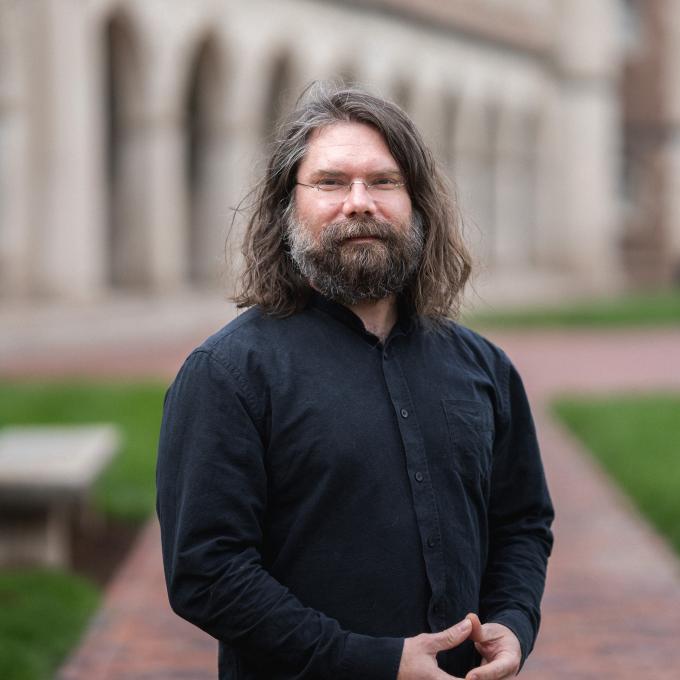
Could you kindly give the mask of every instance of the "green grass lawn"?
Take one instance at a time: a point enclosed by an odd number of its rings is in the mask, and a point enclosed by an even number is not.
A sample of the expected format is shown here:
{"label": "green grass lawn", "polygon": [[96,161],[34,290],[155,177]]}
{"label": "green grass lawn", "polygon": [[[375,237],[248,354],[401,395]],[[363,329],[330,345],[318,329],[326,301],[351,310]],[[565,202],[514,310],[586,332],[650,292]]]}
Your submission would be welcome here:
{"label": "green grass lawn", "polygon": [[71,574],[57,571],[41,570],[7,571],[3,569],[0,573],[0,677],[4,680],[49,680],[60,662],[77,642],[87,622],[96,609],[100,596],[98,590],[88,582]]}
{"label": "green grass lawn", "polygon": [[[47,383],[2,383],[0,387],[0,425],[29,424],[113,423],[119,427],[123,438],[122,448],[95,486],[94,501],[100,511],[118,520],[140,523],[152,512],[154,504],[156,450],[165,384]],[[0,569],[0,680],[48,680],[81,635],[88,620],[97,607],[99,593],[96,587],[74,574],[48,570],[26,569],[19,572]]]}
{"label": "green grass lawn", "polygon": [[667,291],[644,293],[616,298],[587,301],[572,304],[521,308],[508,310],[488,310],[481,304],[477,304],[477,310],[464,314],[464,323],[473,327],[489,327],[528,328],[551,327],[559,328],[588,326],[617,328],[622,327],[667,326],[680,325],[680,289]]}
{"label": "green grass lawn", "polygon": [[680,394],[654,394],[621,396],[602,398],[561,398],[554,403],[554,412],[578,437],[633,500],[640,510],[669,541],[680,555]]}

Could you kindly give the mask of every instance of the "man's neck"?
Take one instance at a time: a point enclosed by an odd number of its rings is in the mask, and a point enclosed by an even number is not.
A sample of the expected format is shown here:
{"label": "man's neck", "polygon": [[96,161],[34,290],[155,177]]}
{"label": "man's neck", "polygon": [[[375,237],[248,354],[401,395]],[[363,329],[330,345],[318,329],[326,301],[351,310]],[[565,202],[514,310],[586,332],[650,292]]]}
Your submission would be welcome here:
{"label": "man's neck", "polygon": [[386,298],[378,300],[369,300],[363,301],[354,305],[348,305],[349,309],[360,318],[363,323],[366,330],[375,335],[384,343],[397,320],[398,316],[396,295],[392,295]]}

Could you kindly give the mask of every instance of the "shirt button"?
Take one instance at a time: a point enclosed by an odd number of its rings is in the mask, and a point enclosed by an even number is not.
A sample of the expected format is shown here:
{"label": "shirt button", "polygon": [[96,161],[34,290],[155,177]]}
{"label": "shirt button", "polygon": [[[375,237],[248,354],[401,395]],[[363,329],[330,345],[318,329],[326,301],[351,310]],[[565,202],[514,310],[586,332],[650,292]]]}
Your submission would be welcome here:
{"label": "shirt button", "polygon": [[402,408],[400,412],[401,416],[404,418],[408,418],[409,414],[408,410],[404,408]]}
{"label": "shirt button", "polygon": [[443,604],[442,604],[438,602],[433,605],[433,611],[436,615],[440,615],[443,613],[444,609]]}
{"label": "shirt button", "polygon": [[414,477],[417,482],[422,482],[424,478],[424,475],[422,474],[423,473],[419,471],[415,473]]}
{"label": "shirt button", "polygon": [[432,536],[427,539],[427,543],[428,547],[433,548],[436,546],[437,542],[435,537]]}

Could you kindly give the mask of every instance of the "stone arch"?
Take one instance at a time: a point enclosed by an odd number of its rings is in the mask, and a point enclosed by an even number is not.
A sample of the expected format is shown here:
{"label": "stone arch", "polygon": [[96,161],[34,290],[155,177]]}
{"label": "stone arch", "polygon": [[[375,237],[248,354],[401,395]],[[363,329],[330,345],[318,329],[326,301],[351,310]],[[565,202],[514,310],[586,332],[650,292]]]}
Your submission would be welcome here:
{"label": "stone arch", "polygon": [[443,112],[442,146],[441,155],[444,165],[451,179],[455,179],[456,154],[455,143],[456,131],[460,106],[460,99],[458,94],[450,90],[445,90],[442,96],[441,105]]}
{"label": "stone arch", "polygon": [[447,163],[445,155],[447,129],[446,131],[445,109],[442,104],[443,96],[441,80],[433,68],[431,74],[416,82],[410,94],[411,104],[409,113],[441,168],[445,168]]}
{"label": "stone arch", "polygon": [[399,106],[407,112],[411,111],[413,95],[413,89],[411,84],[404,76],[399,76],[394,81],[390,89],[390,98]]}
{"label": "stone arch", "polygon": [[295,97],[299,94],[295,89],[297,80],[295,67],[291,53],[286,50],[281,50],[276,54],[271,65],[265,94],[264,109],[262,119],[262,137],[267,143],[272,139],[278,125],[294,103]]}
{"label": "stone arch", "polygon": [[202,285],[214,283],[223,259],[219,241],[224,233],[227,211],[224,201],[224,188],[228,181],[225,170],[229,144],[229,130],[226,111],[227,66],[223,50],[214,36],[210,35],[202,38],[194,49],[189,68],[184,96],[184,112],[186,135],[185,170],[188,193],[187,274],[189,284]]}
{"label": "stone arch", "polygon": [[104,20],[102,32],[104,56],[103,63],[103,92],[105,115],[104,133],[105,137],[105,179],[107,188],[106,239],[108,282],[112,288],[143,287],[149,283],[147,260],[148,241],[143,217],[145,169],[143,163],[143,136],[142,117],[144,88],[139,39],[130,18],[120,10],[116,10]]}
{"label": "stone arch", "polygon": [[498,135],[498,183],[497,190],[498,210],[500,217],[496,245],[496,253],[499,264],[508,267],[536,264],[539,250],[537,227],[537,175],[538,169],[539,115],[532,110],[515,107],[505,110],[499,122]]}
{"label": "stone arch", "polygon": [[488,264],[493,262],[495,254],[496,224],[497,216],[496,184],[497,164],[497,140],[499,108],[493,101],[480,97],[465,97],[461,99],[457,115],[457,124],[454,136],[454,149],[456,173],[455,177],[459,199],[465,220],[472,228],[468,233],[468,237],[476,254]]}

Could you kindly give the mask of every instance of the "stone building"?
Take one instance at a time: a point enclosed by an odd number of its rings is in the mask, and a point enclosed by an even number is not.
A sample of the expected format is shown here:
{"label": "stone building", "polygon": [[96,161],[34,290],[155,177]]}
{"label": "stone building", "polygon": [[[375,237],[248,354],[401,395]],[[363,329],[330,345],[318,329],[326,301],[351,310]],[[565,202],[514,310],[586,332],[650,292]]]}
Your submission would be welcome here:
{"label": "stone building", "polygon": [[[306,83],[317,78],[339,77],[364,84],[402,104],[422,127],[456,185],[469,237],[484,270],[482,290],[514,291],[519,297],[618,289],[625,281],[631,251],[646,240],[644,218],[635,231],[625,219],[631,208],[620,185],[626,170],[624,137],[637,123],[633,86],[621,95],[622,76],[631,72],[626,17],[640,18],[632,3],[615,0],[249,0],[0,0],[0,300],[99,299],[121,292],[147,295],[230,284],[234,257],[224,269],[224,251],[237,252],[240,224],[231,227],[232,209],[247,192],[278,119]],[[665,72],[657,90],[664,92],[664,189],[667,202],[652,231],[659,240],[650,256],[677,263],[680,257],[680,169],[678,55],[679,5],[671,0],[653,0],[668,16],[659,21],[669,34],[658,59],[675,65],[676,72],[646,63],[639,68]],[[641,37],[644,51],[655,33]]]}
{"label": "stone building", "polygon": [[629,0],[625,3],[624,50],[624,65],[622,82],[623,138],[622,176],[624,240],[624,266],[634,279],[643,283],[680,282],[680,3],[670,0]]}

